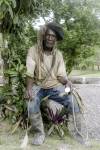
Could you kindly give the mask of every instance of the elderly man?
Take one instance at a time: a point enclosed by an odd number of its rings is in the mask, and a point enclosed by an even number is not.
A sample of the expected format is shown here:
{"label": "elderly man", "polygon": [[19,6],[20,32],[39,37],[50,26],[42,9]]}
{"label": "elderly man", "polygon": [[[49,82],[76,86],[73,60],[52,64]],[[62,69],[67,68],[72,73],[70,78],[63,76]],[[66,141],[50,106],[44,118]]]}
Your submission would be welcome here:
{"label": "elderly man", "polygon": [[[31,120],[33,129],[37,132],[34,136],[33,140],[33,144],[38,145],[40,145],[44,142],[45,136],[43,124],[41,116],[40,107],[41,100],[45,97],[48,97],[49,101],[51,99],[61,104],[67,108],[70,113],[72,113],[71,95],[63,94],[61,93],[65,93],[65,89],[66,85],[70,85],[70,83],[67,78],[66,70],[62,54],[56,47],[56,43],[59,41],[63,40],[64,33],[63,32],[62,28],[57,24],[52,22],[47,24],[43,27],[41,28],[39,33],[38,38],[37,44],[30,48],[27,55],[27,59],[26,63],[27,69],[27,88],[26,93],[28,100],[30,100],[28,104],[29,115]],[[80,108],[76,107],[75,106],[75,111],[78,112]]]}

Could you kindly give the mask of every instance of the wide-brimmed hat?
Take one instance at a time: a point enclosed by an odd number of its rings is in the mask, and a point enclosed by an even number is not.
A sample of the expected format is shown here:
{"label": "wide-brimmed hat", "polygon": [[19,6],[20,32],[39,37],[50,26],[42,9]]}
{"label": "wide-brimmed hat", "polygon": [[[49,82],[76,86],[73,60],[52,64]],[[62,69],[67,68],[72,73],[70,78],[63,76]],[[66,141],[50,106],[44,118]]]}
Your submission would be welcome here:
{"label": "wide-brimmed hat", "polygon": [[50,30],[54,31],[57,36],[57,41],[59,41],[63,40],[64,36],[64,33],[62,27],[58,24],[54,22],[51,22],[46,24],[47,28],[52,29]]}

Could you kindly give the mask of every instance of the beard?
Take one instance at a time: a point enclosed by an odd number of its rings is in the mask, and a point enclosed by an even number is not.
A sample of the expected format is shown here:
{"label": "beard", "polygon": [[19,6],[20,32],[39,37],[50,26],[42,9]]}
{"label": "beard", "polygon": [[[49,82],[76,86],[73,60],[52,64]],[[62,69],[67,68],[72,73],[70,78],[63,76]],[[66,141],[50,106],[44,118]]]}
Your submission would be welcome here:
{"label": "beard", "polygon": [[54,46],[54,43],[48,43],[48,42],[44,40],[43,43],[43,50],[46,51],[52,51]]}

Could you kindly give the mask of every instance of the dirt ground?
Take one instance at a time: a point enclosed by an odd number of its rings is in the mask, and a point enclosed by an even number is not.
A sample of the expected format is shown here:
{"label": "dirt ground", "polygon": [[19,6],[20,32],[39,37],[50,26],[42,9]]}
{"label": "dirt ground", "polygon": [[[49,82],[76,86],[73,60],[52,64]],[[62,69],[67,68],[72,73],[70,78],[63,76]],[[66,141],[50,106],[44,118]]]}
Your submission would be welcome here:
{"label": "dirt ground", "polygon": [[[83,145],[82,145],[75,141],[72,137],[68,135],[69,136],[66,136],[64,140],[61,139],[57,136],[52,136],[46,137],[46,140],[42,146],[35,146],[31,145],[32,139],[32,135],[29,134],[29,143],[27,148],[25,149],[28,150],[34,150],[32,149],[37,150],[100,150],[100,141],[92,140],[90,141],[91,145],[91,147],[87,147]],[[25,134],[25,131],[20,129],[18,129],[12,136],[11,132],[12,126],[8,123],[10,122],[5,121],[1,121],[0,124],[0,150],[19,150],[21,149],[20,146],[22,140]]]}
{"label": "dirt ground", "polygon": [[85,106],[85,112],[84,110],[86,121],[87,119],[87,124],[89,135],[90,137],[95,138],[100,140],[100,84],[78,84],[76,85],[75,85],[78,92],[82,98]]}
{"label": "dirt ground", "polygon": [[[28,150],[66,150],[100,150],[100,134],[97,133],[100,133],[100,99],[99,101],[100,93],[100,85],[82,85],[80,86],[78,85],[76,86],[78,91],[85,101],[86,107],[87,105],[87,110],[86,110],[88,115],[87,118],[88,127],[90,134],[92,130],[93,135],[90,136],[93,137],[97,137],[97,135],[99,135],[97,139],[91,139],[90,141],[90,145],[92,146],[88,147],[80,144],[74,139],[69,135],[66,136],[63,141],[59,136],[52,136],[46,137],[46,139],[43,145],[41,146],[35,146],[31,144],[32,142],[32,136],[33,135],[29,134],[29,143],[27,148],[25,149]],[[21,150],[20,146],[22,140],[25,135],[25,131],[21,129],[18,129],[12,136],[11,132],[13,128],[12,128],[11,124],[7,121],[0,121],[0,150]],[[98,115],[95,115],[96,114]]]}

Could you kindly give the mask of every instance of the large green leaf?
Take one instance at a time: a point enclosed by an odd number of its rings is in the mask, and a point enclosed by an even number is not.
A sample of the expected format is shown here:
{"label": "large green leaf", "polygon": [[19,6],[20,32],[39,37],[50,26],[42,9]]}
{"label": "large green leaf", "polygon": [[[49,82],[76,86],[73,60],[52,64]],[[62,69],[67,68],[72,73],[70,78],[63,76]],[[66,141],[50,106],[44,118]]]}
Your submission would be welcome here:
{"label": "large green leaf", "polygon": [[12,19],[13,19],[13,11],[11,6],[9,4],[9,6],[8,10]]}
{"label": "large green leaf", "polygon": [[16,24],[18,24],[18,15],[15,15],[13,19],[13,23]]}
{"label": "large green leaf", "polygon": [[17,7],[16,6],[16,0],[11,0],[12,4],[13,4],[13,8]]}

